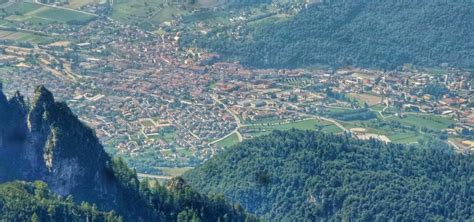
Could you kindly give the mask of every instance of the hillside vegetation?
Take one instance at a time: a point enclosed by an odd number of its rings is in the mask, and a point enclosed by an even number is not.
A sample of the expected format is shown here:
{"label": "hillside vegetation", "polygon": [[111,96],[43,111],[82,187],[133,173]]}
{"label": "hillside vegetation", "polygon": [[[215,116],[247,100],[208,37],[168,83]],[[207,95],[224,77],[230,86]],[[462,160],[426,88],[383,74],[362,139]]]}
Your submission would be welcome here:
{"label": "hillside vegetation", "polygon": [[105,221],[109,222],[122,221],[122,218],[118,217],[111,212],[107,213],[98,211],[96,206],[85,203],[78,205],[74,203],[72,197],[62,198],[50,191],[45,183],[37,181],[33,183],[11,182],[10,183],[0,184],[0,221],[29,221],[33,222],[46,221],[85,221],[90,220],[100,222]]}
{"label": "hillside vegetation", "polygon": [[352,139],[348,136],[340,136],[304,131],[295,130],[286,132],[276,131],[271,134],[240,143],[202,165],[184,175],[184,179],[195,188],[206,193],[222,193],[229,199],[240,204],[246,209],[272,221],[387,221],[391,219],[395,221],[467,221],[474,220],[474,189],[474,155],[457,155],[441,144],[425,144],[421,147],[386,144],[374,140],[364,141]]}
{"label": "hillside vegetation", "polygon": [[180,40],[183,46],[196,46],[220,53],[227,59],[237,59],[243,64],[253,67],[272,67],[283,68],[305,67],[317,65],[330,65],[336,67],[351,65],[362,67],[372,67],[392,69],[405,64],[413,64],[421,66],[437,66],[444,63],[457,67],[473,67],[474,47],[474,5],[471,1],[433,1],[429,0],[413,1],[329,1],[329,3],[311,5],[293,18],[284,21],[259,25],[247,25],[231,28],[216,29],[204,36],[186,35]]}

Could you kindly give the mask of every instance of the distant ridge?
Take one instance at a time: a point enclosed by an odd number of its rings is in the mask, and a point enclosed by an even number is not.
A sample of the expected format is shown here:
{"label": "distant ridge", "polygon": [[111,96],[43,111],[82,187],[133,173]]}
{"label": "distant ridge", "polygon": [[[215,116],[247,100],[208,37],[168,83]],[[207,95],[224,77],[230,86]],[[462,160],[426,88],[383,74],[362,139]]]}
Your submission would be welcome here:
{"label": "distant ridge", "polygon": [[446,64],[453,67],[462,68],[474,68],[474,44],[474,10],[474,4],[471,0],[457,1],[431,0],[403,1],[391,0],[383,1],[371,0],[341,1],[340,0],[311,5],[292,18],[262,25],[248,25],[241,27],[237,30],[217,29],[204,36],[186,35],[181,38],[181,44],[185,46],[195,46],[209,49],[222,55],[227,59],[236,59],[245,65],[252,67],[265,68],[286,68],[305,67],[317,65],[371,67],[386,69],[393,69],[408,64],[433,67]]}

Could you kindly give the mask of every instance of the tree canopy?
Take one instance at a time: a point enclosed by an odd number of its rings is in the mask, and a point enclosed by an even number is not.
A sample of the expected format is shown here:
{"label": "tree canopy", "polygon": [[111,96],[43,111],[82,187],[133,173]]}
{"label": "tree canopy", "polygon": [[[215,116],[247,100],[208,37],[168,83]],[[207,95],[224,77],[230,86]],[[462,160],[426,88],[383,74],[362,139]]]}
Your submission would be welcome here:
{"label": "tree canopy", "polygon": [[338,136],[306,131],[293,131],[284,132],[276,131],[269,135],[242,142],[184,175],[185,180],[195,188],[206,193],[223,193],[229,200],[240,203],[245,209],[272,221],[384,221],[390,219],[397,221],[446,221],[453,220],[468,221],[474,219],[473,199],[474,195],[474,155],[459,155],[444,145],[432,142],[419,146],[406,146],[395,144],[387,144],[373,140],[364,141],[354,139],[347,135]]}
{"label": "tree canopy", "polygon": [[181,38],[181,44],[185,46],[195,46],[212,50],[219,53],[228,59],[236,59],[245,65],[253,67],[265,67],[285,68],[304,67],[316,65],[330,65],[336,67],[352,65],[360,67],[371,67],[391,69],[407,64],[413,64],[423,66],[437,66],[445,63],[457,67],[473,67],[474,47],[474,7],[473,1],[433,1],[429,0],[411,1],[391,1],[330,1],[311,5],[292,18],[286,20],[260,25],[247,25],[231,28],[222,28],[214,30],[203,37],[192,35],[186,35]]}

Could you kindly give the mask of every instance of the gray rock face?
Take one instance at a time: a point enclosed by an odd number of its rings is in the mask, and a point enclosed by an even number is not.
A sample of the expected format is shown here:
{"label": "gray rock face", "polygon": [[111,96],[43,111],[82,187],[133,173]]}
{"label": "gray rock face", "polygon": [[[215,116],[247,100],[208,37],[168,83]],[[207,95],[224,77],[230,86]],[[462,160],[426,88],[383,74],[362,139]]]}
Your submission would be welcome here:
{"label": "gray rock face", "polygon": [[116,203],[115,197],[120,189],[110,165],[110,157],[106,154],[92,130],[80,122],[67,106],[63,103],[55,102],[52,94],[42,86],[37,88],[31,104],[26,104],[23,97],[18,93],[8,100],[3,93],[0,86],[0,183],[12,180],[24,180],[28,181],[41,180],[46,182],[52,190],[61,195],[73,195],[76,201],[84,201],[96,203],[102,209],[112,209]]}

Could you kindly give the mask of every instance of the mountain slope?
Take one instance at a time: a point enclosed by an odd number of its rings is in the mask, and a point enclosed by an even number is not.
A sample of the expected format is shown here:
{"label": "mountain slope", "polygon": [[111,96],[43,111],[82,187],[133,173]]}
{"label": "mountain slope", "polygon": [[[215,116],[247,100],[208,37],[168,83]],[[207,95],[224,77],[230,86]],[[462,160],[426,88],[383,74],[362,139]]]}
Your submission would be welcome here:
{"label": "mountain slope", "polygon": [[71,198],[65,199],[61,198],[47,189],[47,184],[38,181],[33,183],[12,182],[3,184],[0,184],[0,221],[71,221],[69,222],[91,220],[99,222],[106,221],[108,222],[121,221],[121,219],[112,213],[106,213],[98,211],[96,207],[87,204],[77,205],[73,202]]}
{"label": "mountain slope", "polygon": [[46,182],[53,191],[60,195],[73,195],[77,201],[84,201],[97,203],[102,209],[109,210],[118,206],[118,193],[122,192],[120,182],[113,176],[110,157],[106,154],[92,130],[84,126],[73,114],[66,104],[55,102],[52,94],[43,87],[37,87],[31,106],[26,104],[22,96],[18,93],[8,101],[4,95],[0,95],[0,115],[2,119],[3,131],[0,135],[0,153],[3,159],[4,168],[9,169],[8,173],[0,175],[0,182],[12,180],[25,180],[29,181],[42,180]]}
{"label": "mountain slope", "polygon": [[390,218],[396,221],[456,220],[465,221],[473,220],[474,210],[472,203],[474,203],[474,155],[466,156],[454,154],[440,148],[435,150],[435,144],[429,144],[433,149],[406,147],[399,145],[381,143],[374,140],[362,141],[347,137],[300,131],[275,132],[270,135],[246,141],[233,147],[190,172],[186,173],[183,177],[192,187],[205,193],[223,193],[230,201],[238,202],[247,210],[272,221],[386,221]]}
{"label": "mountain slope", "polygon": [[456,67],[474,67],[474,62],[470,58],[474,57],[474,23],[474,3],[470,1],[433,1],[429,0],[413,1],[327,1],[327,3],[310,5],[296,16],[285,21],[256,25],[248,24],[243,27],[237,26],[235,30],[223,29],[217,29],[204,36],[186,35],[181,40],[181,44],[185,46],[195,46],[212,50],[221,54],[227,58],[236,59],[249,66],[256,67],[273,67],[282,68],[305,67],[315,65],[329,65],[337,67],[351,65],[362,67],[394,68],[409,63],[422,66],[437,66],[444,62]]}
{"label": "mountain slope", "polygon": [[[72,216],[70,220],[81,220],[86,213],[97,213],[106,216],[113,216],[98,211],[113,211],[127,221],[217,221],[226,219],[232,221],[258,221],[256,217],[246,214],[241,208],[230,205],[221,197],[217,196],[210,197],[201,195],[192,189],[179,178],[172,180],[167,187],[150,180],[139,181],[136,172],[128,167],[122,159],[113,159],[108,156],[92,130],[82,124],[64,103],[54,101],[53,94],[43,87],[37,87],[31,105],[18,93],[8,100],[1,90],[0,84],[0,171],[0,183],[18,180],[25,181],[44,181],[52,192],[60,196],[50,195],[46,198],[32,199],[28,197],[36,193],[38,182],[33,185],[5,184],[0,187],[0,211],[7,215],[6,220],[21,221],[25,218],[32,217],[32,212],[43,219],[45,204],[52,207],[51,210],[57,209],[64,210],[65,214],[57,216],[67,218],[71,216],[68,210],[77,209],[68,201],[64,202],[61,198],[72,196],[75,203],[87,202],[96,205],[97,209],[77,208],[78,212],[85,213]],[[10,196],[3,190],[20,189],[19,196]]]}

